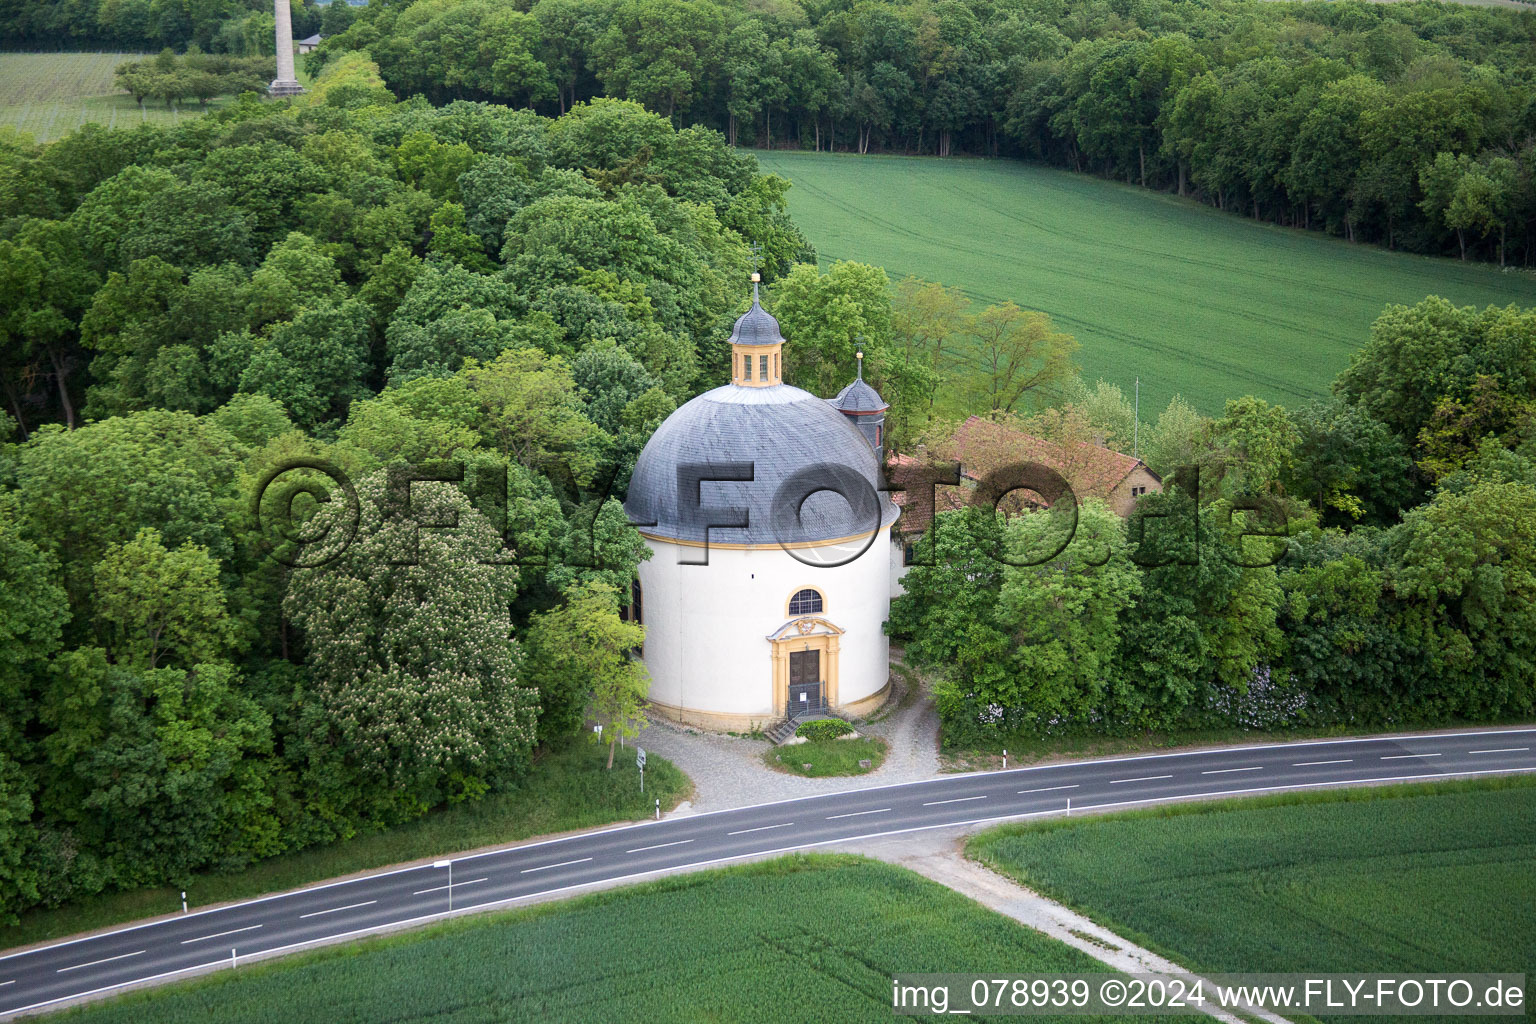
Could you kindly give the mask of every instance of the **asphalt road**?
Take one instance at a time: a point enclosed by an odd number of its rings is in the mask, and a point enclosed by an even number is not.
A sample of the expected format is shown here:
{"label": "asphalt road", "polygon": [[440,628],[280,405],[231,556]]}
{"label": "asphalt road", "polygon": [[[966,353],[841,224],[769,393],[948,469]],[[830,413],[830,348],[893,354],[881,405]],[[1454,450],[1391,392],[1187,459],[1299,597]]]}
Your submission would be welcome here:
{"label": "asphalt road", "polygon": [[628,876],[830,844],[852,839],[1030,815],[1057,815],[1081,809],[1129,806],[1190,797],[1249,794],[1277,790],[1536,770],[1536,728],[1282,744],[1102,760],[945,777],[930,781],[852,791],[649,822],[456,858],[451,868],[428,865],[388,871],[139,925],[0,957],[0,1017],[234,960],[445,915],[459,912]]}

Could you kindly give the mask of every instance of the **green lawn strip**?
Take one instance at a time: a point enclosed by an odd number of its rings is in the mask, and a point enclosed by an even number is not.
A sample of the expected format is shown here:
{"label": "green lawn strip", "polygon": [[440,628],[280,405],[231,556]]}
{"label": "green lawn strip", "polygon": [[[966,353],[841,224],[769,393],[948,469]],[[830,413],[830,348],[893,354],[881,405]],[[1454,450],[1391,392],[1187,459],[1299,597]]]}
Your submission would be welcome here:
{"label": "green lawn strip", "polygon": [[967,855],[1086,915],[1128,939],[1191,968],[1209,972],[1426,972],[1479,971],[1536,973],[1536,787],[1536,777],[1516,777],[1353,788],[1164,806],[1071,819],[1059,818],[992,828],[969,840]]}
{"label": "green lawn strip", "polygon": [[1484,265],[1410,255],[1252,221],[1177,197],[1018,161],[753,151],[763,169],[790,179],[789,211],[816,247],[824,265],[841,258],[883,266],[894,280],[910,274],[958,287],[982,305],[1009,300],[1047,313],[1083,345],[1078,356],[1088,383],[1103,377],[1131,394],[1139,376],[1143,418],[1152,421],[1176,392],[1207,414],[1219,413],[1225,400],[1250,393],[1290,407],[1326,394],[1330,383],[1367,338],[1370,325],[1388,303],[1413,303],[1434,292],[1460,304],[1536,304],[1536,275]]}
{"label": "green lawn strip", "polygon": [[[885,1022],[893,1019],[891,978],[896,972],[1069,973],[1104,971],[1102,964],[909,871],[850,855],[798,855],[671,878],[528,908],[485,914],[244,967],[74,1010],[65,1019],[95,1023],[216,1024],[280,1020],[334,1024],[423,1021],[666,1021]],[[1031,1017],[1035,1020],[1087,1021],[1088,1017]]]}
{"label": "green lawn strip", "polygon": [[[887,753],[887,745],[883,740],[867,737],[853,739],[809,740],[805,742],[775,747],[765,752],[764,759],[770,768],[808,777],[846,776],[866,774],[880,767]],[[867,759],[871,765],[862,768],[858,763]]]}
{"label": "green lawn strip", "polygon": [[946,748],[941,752],[941,763],[946,771],[992,770],[1001,767],[1002,753],[1006,749],[1010,767],[1067,758],[1093,758],[1167,751],[1193,747],[1227,745],[1261,745],[1379,735],[1400,734],[1416,730],[1475,729],[1532,724],[1528,718],[1474,722],[1453,721],[1406,727],[1401,723],[1374,727],[1332,726],[1268,732],[1235,728],[1146,732],[1128,736],[1074,735],[1043,738],[1025,735],[1004,736],[982,747]]}
{"label": "green lawn strip", "polygon": [[[185,887],[192,908],[282,891],[356,872],[458,851],[465,851],[549,834],[654,816],[656,799],[666,811],[691,794],[691,781],[673,764],[659,756],[648,756],[643,796],[632,750],[620,753],[611,772],[606,770],[606,747],[581,742],[545,755],[518,789],[435,811],[403,825],[261,862],[237,873],[196,875]],[[53,939],[179,910],[181,885],[167,887],[103,894],[86,901],[24,914],[18,925],[0,929],[0,949]]]}

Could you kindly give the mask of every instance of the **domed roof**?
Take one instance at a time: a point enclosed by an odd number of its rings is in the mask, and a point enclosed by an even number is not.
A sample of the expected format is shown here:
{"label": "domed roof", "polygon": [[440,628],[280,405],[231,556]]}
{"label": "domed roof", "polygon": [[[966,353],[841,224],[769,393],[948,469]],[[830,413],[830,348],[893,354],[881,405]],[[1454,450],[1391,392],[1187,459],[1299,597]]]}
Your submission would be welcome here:
{"label": "domed roof", "polygon": [[889,408],[878,393],[860,377],[843,388],[835,398],[827,400],[833,407],[844,413],[870,413],[882,411]]}
{"label": "domed roof", "polygon": [[729,340],[732,345],[764,346],[780,344],[784,342],[777,320],[763,309],[759,303],[754,290],[754,297],[751,307],[736,322]]}
{"label": "domed roof", "polygon": [[[624,507],[630,519],[643,533],[670,539],[704,543],[729,544],[796,545],[854,537],[893,523],[898,511],[885,491],[876,454],[854,424],[821,399],[795,387],[780,384],[766,387],[723,386],[696,397],[675,411],[655,432],[638,457]],[[751,463],[752,480],[704,480],[725,475],[721,463]],[[733,520],[727,509],[746,509],[746,526],[710,525]]]}

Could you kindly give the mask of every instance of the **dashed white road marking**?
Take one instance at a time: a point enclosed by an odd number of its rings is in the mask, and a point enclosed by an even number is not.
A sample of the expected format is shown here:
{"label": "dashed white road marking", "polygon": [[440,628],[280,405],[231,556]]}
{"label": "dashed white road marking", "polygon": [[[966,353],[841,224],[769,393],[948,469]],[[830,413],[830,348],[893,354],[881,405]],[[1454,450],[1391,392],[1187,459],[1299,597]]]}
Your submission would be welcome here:
{"label": "dashed white road marking", "polygon": [[1293,766],[1309,766],[1351,763],[1354,759],[1336,759],[1334,760],[1328,760],[1293,763]]}
{"label": "dashed white road marking", "polygon": [[587,862],[593,860],[592,856],[575,860],[539,866],[521,870],[520,873],[529,873]]}
{"label": "dashed white road marking", "polygon": [[1110,780],[1110,784],[1116,784],[1167,779],[1172,778],[1172,774],[1159,775],[1126,779]]}
{"label": "dashed white road marking", "polygon": [[11,979],[0,983],[0,987],[3,987],[7,985],[14,984],[16,979]]}
{"label": "dashed white road marking", "polygon": [[[472,879],[453,883],[452,887],[456,888],[477,883],[487,881],[486,877]],[[443,885],[413,892],[413,895],[421,895],[438,891],[442,891],[451,888],[447,885]]]}
{"label": "dashed white road marking", "polygon": [[1262,766],[1252,766],[1248,767],[1244,767],[1210,770],[1205,770],[1201,772],[1202,775],[1219,774],[1257,770],[1261,770]]}
{"label": "dashed white road marking", "polygon": [[773,825],[755,827],[736,831],[728,832],[727,835],[732,836],[749,833],[786,827],[795,824],[792,822],[786,822]]}
{"label": "dashed white road marking", "polygon": [[676,841],[648,846],[628,850],[624,851],[629,854],[691,843],[695,840],[692,839],[685,839]]}
{"label": "dashed white road marking", "polygon": [[888,808],[875,809],[856,812],[849,812],[835,815],[827,816],[825,820],[832,820],[836,819],[870,814],[888,812],[893,808]]}
{"label": "dashed white road marking", "polygon": [[1441,756],[1441,753],[1423,753],[1421,754],[1385,755],[1380,758],[1384,760],[1393,759],[1420,758]]}
{"label": "dashed white road marking", "polygon": [[57,969],[56,973],[63,973],[138,956],[143,954],[146,950],[141,950],[130,953],[123,954],[87,963],[79,964]]}
{"label": "dashed white road marking", "polygon": [[922,806],[931,806],[972,801],[986,798],[986,795],[975,796],[956,798],[928,802],[924,802]]}
{"label": "dashed white road marking", "polygon": [[358,908],[374,904],[378,902],[377,900],[371,900],[350,905],[299,915],[301,919],[324,915]]}
{"label": "dashed white road marking", "polygon": [[1471,750],[1467,753],[1474,754],[1484,754],[1514,752],[1524,752],[1529,751],[1530,747],[1521,747],[1519,748],[1499,748],[1493,749]]}
{"label": "dashed white road marking", "polygon": [[264,925],[259,924],[230,930],[181,941],[179,944],[186,945],[245,932],[261,928]]}
{"label": "dashed white road marking", "polygon": [[1079,784],[1071,784],[1069,785],[1064,785],[1017,791],[1019,795],[1034,793],[1055,791],[1075,788],[1079,788]]}

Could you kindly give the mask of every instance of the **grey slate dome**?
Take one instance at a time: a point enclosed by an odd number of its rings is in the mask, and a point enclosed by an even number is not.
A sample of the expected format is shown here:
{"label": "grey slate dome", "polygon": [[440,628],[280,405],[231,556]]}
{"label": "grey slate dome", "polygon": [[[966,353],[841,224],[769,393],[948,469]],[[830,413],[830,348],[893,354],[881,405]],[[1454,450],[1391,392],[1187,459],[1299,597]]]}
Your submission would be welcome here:
{"label": "grey slate dome", "polygon": [[729,340],[732,345],[774,345],[784,343],[777,320],[763,309],[754,294],[752,305],[747,312],[737,319]]}
{"label": "grey slate dome", "polygon": [[[638,457],[624,507],[631,521],[644,533],[666,539],[705,543],[720,544],[793,545],[855,537],[894,523],[898,511],[883,488],[879,458],[859,430],[826,401],[798,388],[781,384],[765,387],[721,386],[693,399],[674,412],[656,431]],[[752,479],[701,479],[732,475],[725,463],[752,464]],[[737,465],[734,474],[745,477],[745,466]]]}
{"label": "grey slate dome", "polygon": [[852,382],[843,388],[835,398],[827,400],[834,408],[844,413],[870,413],[884,411],[890,407],[877,392],[859,376]]}

